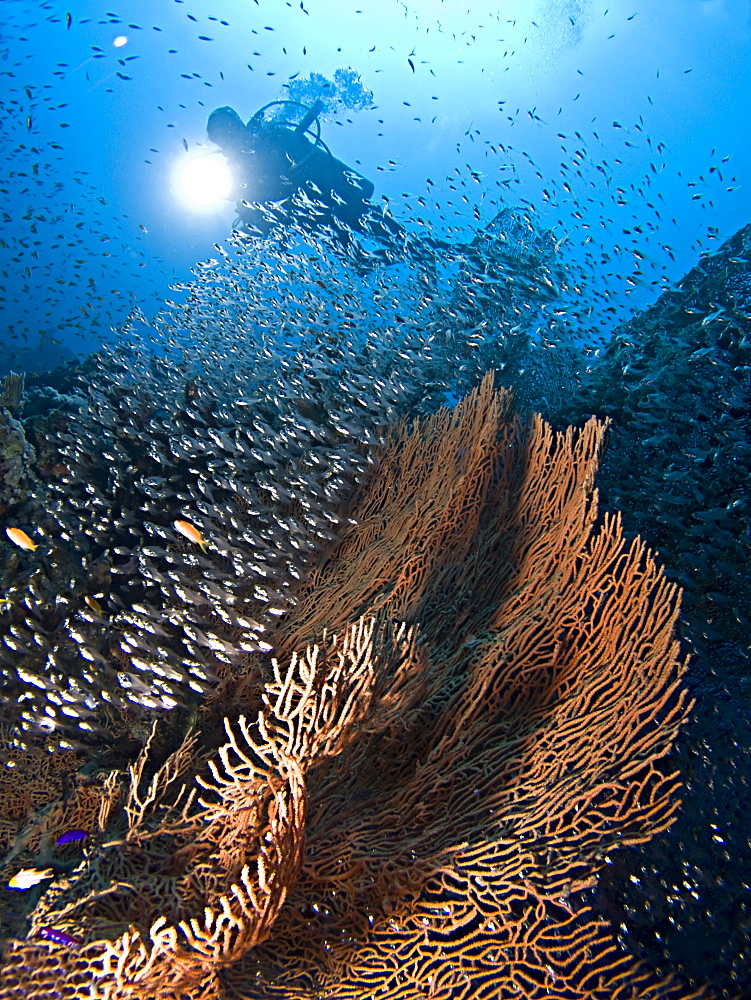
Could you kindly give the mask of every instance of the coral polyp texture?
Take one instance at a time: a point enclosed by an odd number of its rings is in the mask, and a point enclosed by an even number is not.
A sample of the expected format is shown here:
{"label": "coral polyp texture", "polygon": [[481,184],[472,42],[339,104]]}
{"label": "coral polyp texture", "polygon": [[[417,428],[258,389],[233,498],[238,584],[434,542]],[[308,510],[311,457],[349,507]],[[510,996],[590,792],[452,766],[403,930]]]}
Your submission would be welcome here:
{"label": "coral polyp texture", "polygon": [[158,762],[153,749],[162,718],[128,771],[99,776],[100,809],[93,817],[80,865],[57,875],[32,906],[26,940],[5,940],[0,998],[84,999],[290,998],[669,997],[705,996],[648,969],[618,946],[612,927],[592,913],[586,896],[612,851],[643,842],[671,824],[679,805],[679,779],[665,760],[689,706],[680,680],[684,669],[673,634],[679,597],[641,541],[624,541],[618,516],[599,516],[593,482],[606,426],[598,421],[555,435],[539,417],[522,422],[489,376],[454,409],[395,426],[388,434],[376,470],[337,513],[347,526],[300,586],[294,608],[271,636],[274,657],[257,652],[205,704],[178,748]]}

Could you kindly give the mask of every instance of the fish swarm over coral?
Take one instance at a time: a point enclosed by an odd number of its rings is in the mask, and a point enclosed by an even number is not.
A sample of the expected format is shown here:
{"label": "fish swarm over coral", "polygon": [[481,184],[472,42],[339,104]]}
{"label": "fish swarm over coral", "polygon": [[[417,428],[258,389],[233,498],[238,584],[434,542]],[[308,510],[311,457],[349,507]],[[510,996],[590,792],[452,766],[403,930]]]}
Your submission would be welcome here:
{"label": "fish swarm over coral", "polygon": [[683,668],[673,636],[678,597],[640,541],[625,544],[617,516],[599,520],[593,483],[604,427],[592,420],[581,431],[555,435],[539,418],[525,423],[514,417],[509,397],[486,381],[456,408],[392,428],[380,453],[378,470],[338,512],[345,526],[336,545],[298,588],[296,604],[272,636],[277,653],[270,661],[259,652],[228,682],[233,708],[221,725],[209,696],[201,723],[158,768],[151,760],[151,739],[124,777],[119,806],[102,790],[103,806],[81,864],[54,882],[33,910],[29,938],[7,944],[2,996],[201,997],[394,996],[550,996],[551,990],[580,997],[688,996],[620,952],[607,925],[593,916],[582,896],[613,849],[642,842],[671,823],[678,805],[676,775],[662,764],[688,707],[679,681]]}

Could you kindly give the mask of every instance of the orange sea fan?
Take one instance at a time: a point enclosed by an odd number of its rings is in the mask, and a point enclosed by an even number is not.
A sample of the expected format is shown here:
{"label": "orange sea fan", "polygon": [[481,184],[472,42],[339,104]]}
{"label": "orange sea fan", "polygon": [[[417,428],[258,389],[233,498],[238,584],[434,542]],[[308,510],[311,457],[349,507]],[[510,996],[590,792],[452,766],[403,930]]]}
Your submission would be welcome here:
{"label": "orange sea fan", "polygon": [[[642,842],[670,824],[678,806],[678,778],[663,763],[688,708],[680,681],[683,670],[673,632],[679,598],[641,542],[625,543],[617,516],[598,517],[593,481],[605,427],[591,420],[582,430],[556,435],[537,418],[523,425],[489,377],[454,410],[393,429],[375,473],[346,511],[351,526],[302,588],[298,604],[275,638],[277,658],[260,695],[263,706],[257,720],[227,719],[227,742],[199,774],[191,763],[210,734],[196,734],[196,754],[180,751],[157,777],[151,806],[135,809],[133,788],[121,864],[109,870],[100,855],[80,876],[85,885],[46,893],[34,915],[33,928],[56,923],[88,942],[81,950],[41,941],[8,943],[0,997],[123,998],[467,998],[486,997],[644,998],[706,996],[654,975],[618,948],[610,927],[594,917],[583,898],[611,849]],[[126,917],[111,904],[127,883],[140,896]]]}

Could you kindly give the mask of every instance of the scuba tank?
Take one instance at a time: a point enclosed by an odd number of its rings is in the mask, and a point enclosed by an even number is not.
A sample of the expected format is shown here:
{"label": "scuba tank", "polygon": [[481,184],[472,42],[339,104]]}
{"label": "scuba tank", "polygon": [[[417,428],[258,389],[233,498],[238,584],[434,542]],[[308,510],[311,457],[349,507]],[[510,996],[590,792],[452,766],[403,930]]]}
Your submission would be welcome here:
{"label": "scuba tank", "polygon": [[324,106],[323,102],[318,98],[304,116],[300,122],[295,128],[295,132],[300,133],[304,133],[314,121],[318,121],[318,133],[320,136],[320,126],[319,115]]}
{"label": "scuba tank", "polygon": [[[300,181],[310,181],[322,191],[332,192],[346,203],[354,206],[370,198],[375,186],[359,172],[349,167],[336,158],[321,137],[320,113],[326,105],[318,98],[311,106],[292,100],[278,100],[267,103],[254,114],[248,123],[248,127],[261,129],[265,125],[283,128],[298,139],[300,146],[305,147],[303,154],[292,162],[289,177]],[[269,122],[264,121],[265,112],[272,107],[283,107],[297,110],[302,108],[303,114],[298,122],[281,116]]]}
{"label": "scuba tank", "polygon": [[[270,102],[261,107],[251,118],[248,123],[248,127],[252,130],[270,124],[283,127],[291,130],[297,135],[303,136],[307,133],[312,139],[315,147],[321,147],[331,155],[330,151],[321,138],[321,125],[319,116],[324,107],[324,102],[318,99],[310,106],[291,100],[278,100]],[[303,109],[304,113],[302,119],[298,122],[279,117],[274,119],[270,122],[265,122],[265,112],[270,108],[280,106]]]}

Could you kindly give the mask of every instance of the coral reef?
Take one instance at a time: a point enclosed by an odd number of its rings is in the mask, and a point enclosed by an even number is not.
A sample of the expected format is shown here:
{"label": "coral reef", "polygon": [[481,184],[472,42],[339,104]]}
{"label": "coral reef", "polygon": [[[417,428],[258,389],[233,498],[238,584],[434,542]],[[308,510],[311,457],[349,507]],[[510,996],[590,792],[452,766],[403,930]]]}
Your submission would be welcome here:
{"label": "coral reef", "polygon": [[751,620],[751,586],[745,568],[751,553],[751,502],[748,496],[748,467],[751,460],[750,388],[751,356],[751,305],[743,293],[751,259],[751,226],[747,226],[685,276],[676,288],[664,293],[653,306],[616,331],[601,360],[590,367],[581,387],[557,418],[565,422],[593,412],[610,416],[614,420],[613,445],[604,463],[601,481],[606,501],[622,509],[630,527],[644,533],[663,552],[668,573],[684,587],[694,646],[711,651],[713,642],[734,639],[744,643]]}
{"label": "coral reef", "polygon": [[[599,518],[593,483],[605,427],[592,419],[582,430],[555,434],[538,418],[523,424],[489,378],[453,411],[396,425],[386,438],[377,469],[338,510],[341,537],[296,589],[296,602],[273,636],[276,656],[252,655],[207,697],[196,727],[161,764],[152,757],[156,728],[123,778],[111,771],[107,803],[91,826],[81,865],[58,876],[33,906],[29,938],[6,942],[0,997],[117,998],[404,997],[699,997],[668,976],[657,977],[618,947],[609,926],[592,912],[586,896],[614,850],[643,842],[671,825],[678,807],[678,777],[665,761],[689,706],[680,680],[684,669],[673,634],[679,598],[641,541],[625,542],[617,516]],[[124,787],[119,805],[112,796],[113,780]],[[220,729],[217,711],[231,703]]]}
{"label": "coral reef", "polygon": [[[639,534],[659,550],[667,575],[685,589],[679,631],[692,655],[687,681],[698,702],[673,754],[690,793],[676,825],[637,855],[622,858],[612,868],[598,904],[605,915],[622,926],[628,947],[669,968],[679,967],[696,981],[710,980],[729,997],[751,991],[751,934],[747,885],[751,884],[748,801],[750,741],[748,723],[751,671],[748,647],[751,622],[751,507],[748,471],[751,458],[751,302],[750,298],[751,226],[745,226],[715,251],[704,255],[697,266],[652,306],[619,329],[599,359],[592,358],[565,400],[559,397],[546,413],[560,427],[594,413],[613,418],[611,439],[598,482],[605,504],[621,510],[626,534]],[[569,366],[559,366],[570,385]]]}
{"label": "coral reef", "polygon": [[10,374],[3,379],[0,394],[0,515],[3,515],[23,500],[28,490],[36,484],[36,478],[34,473],[35,453],[33,446],[27,440],[22,423],[12,415],[11,411],[16,411],[19,415],[23,404],[24,375]]}

